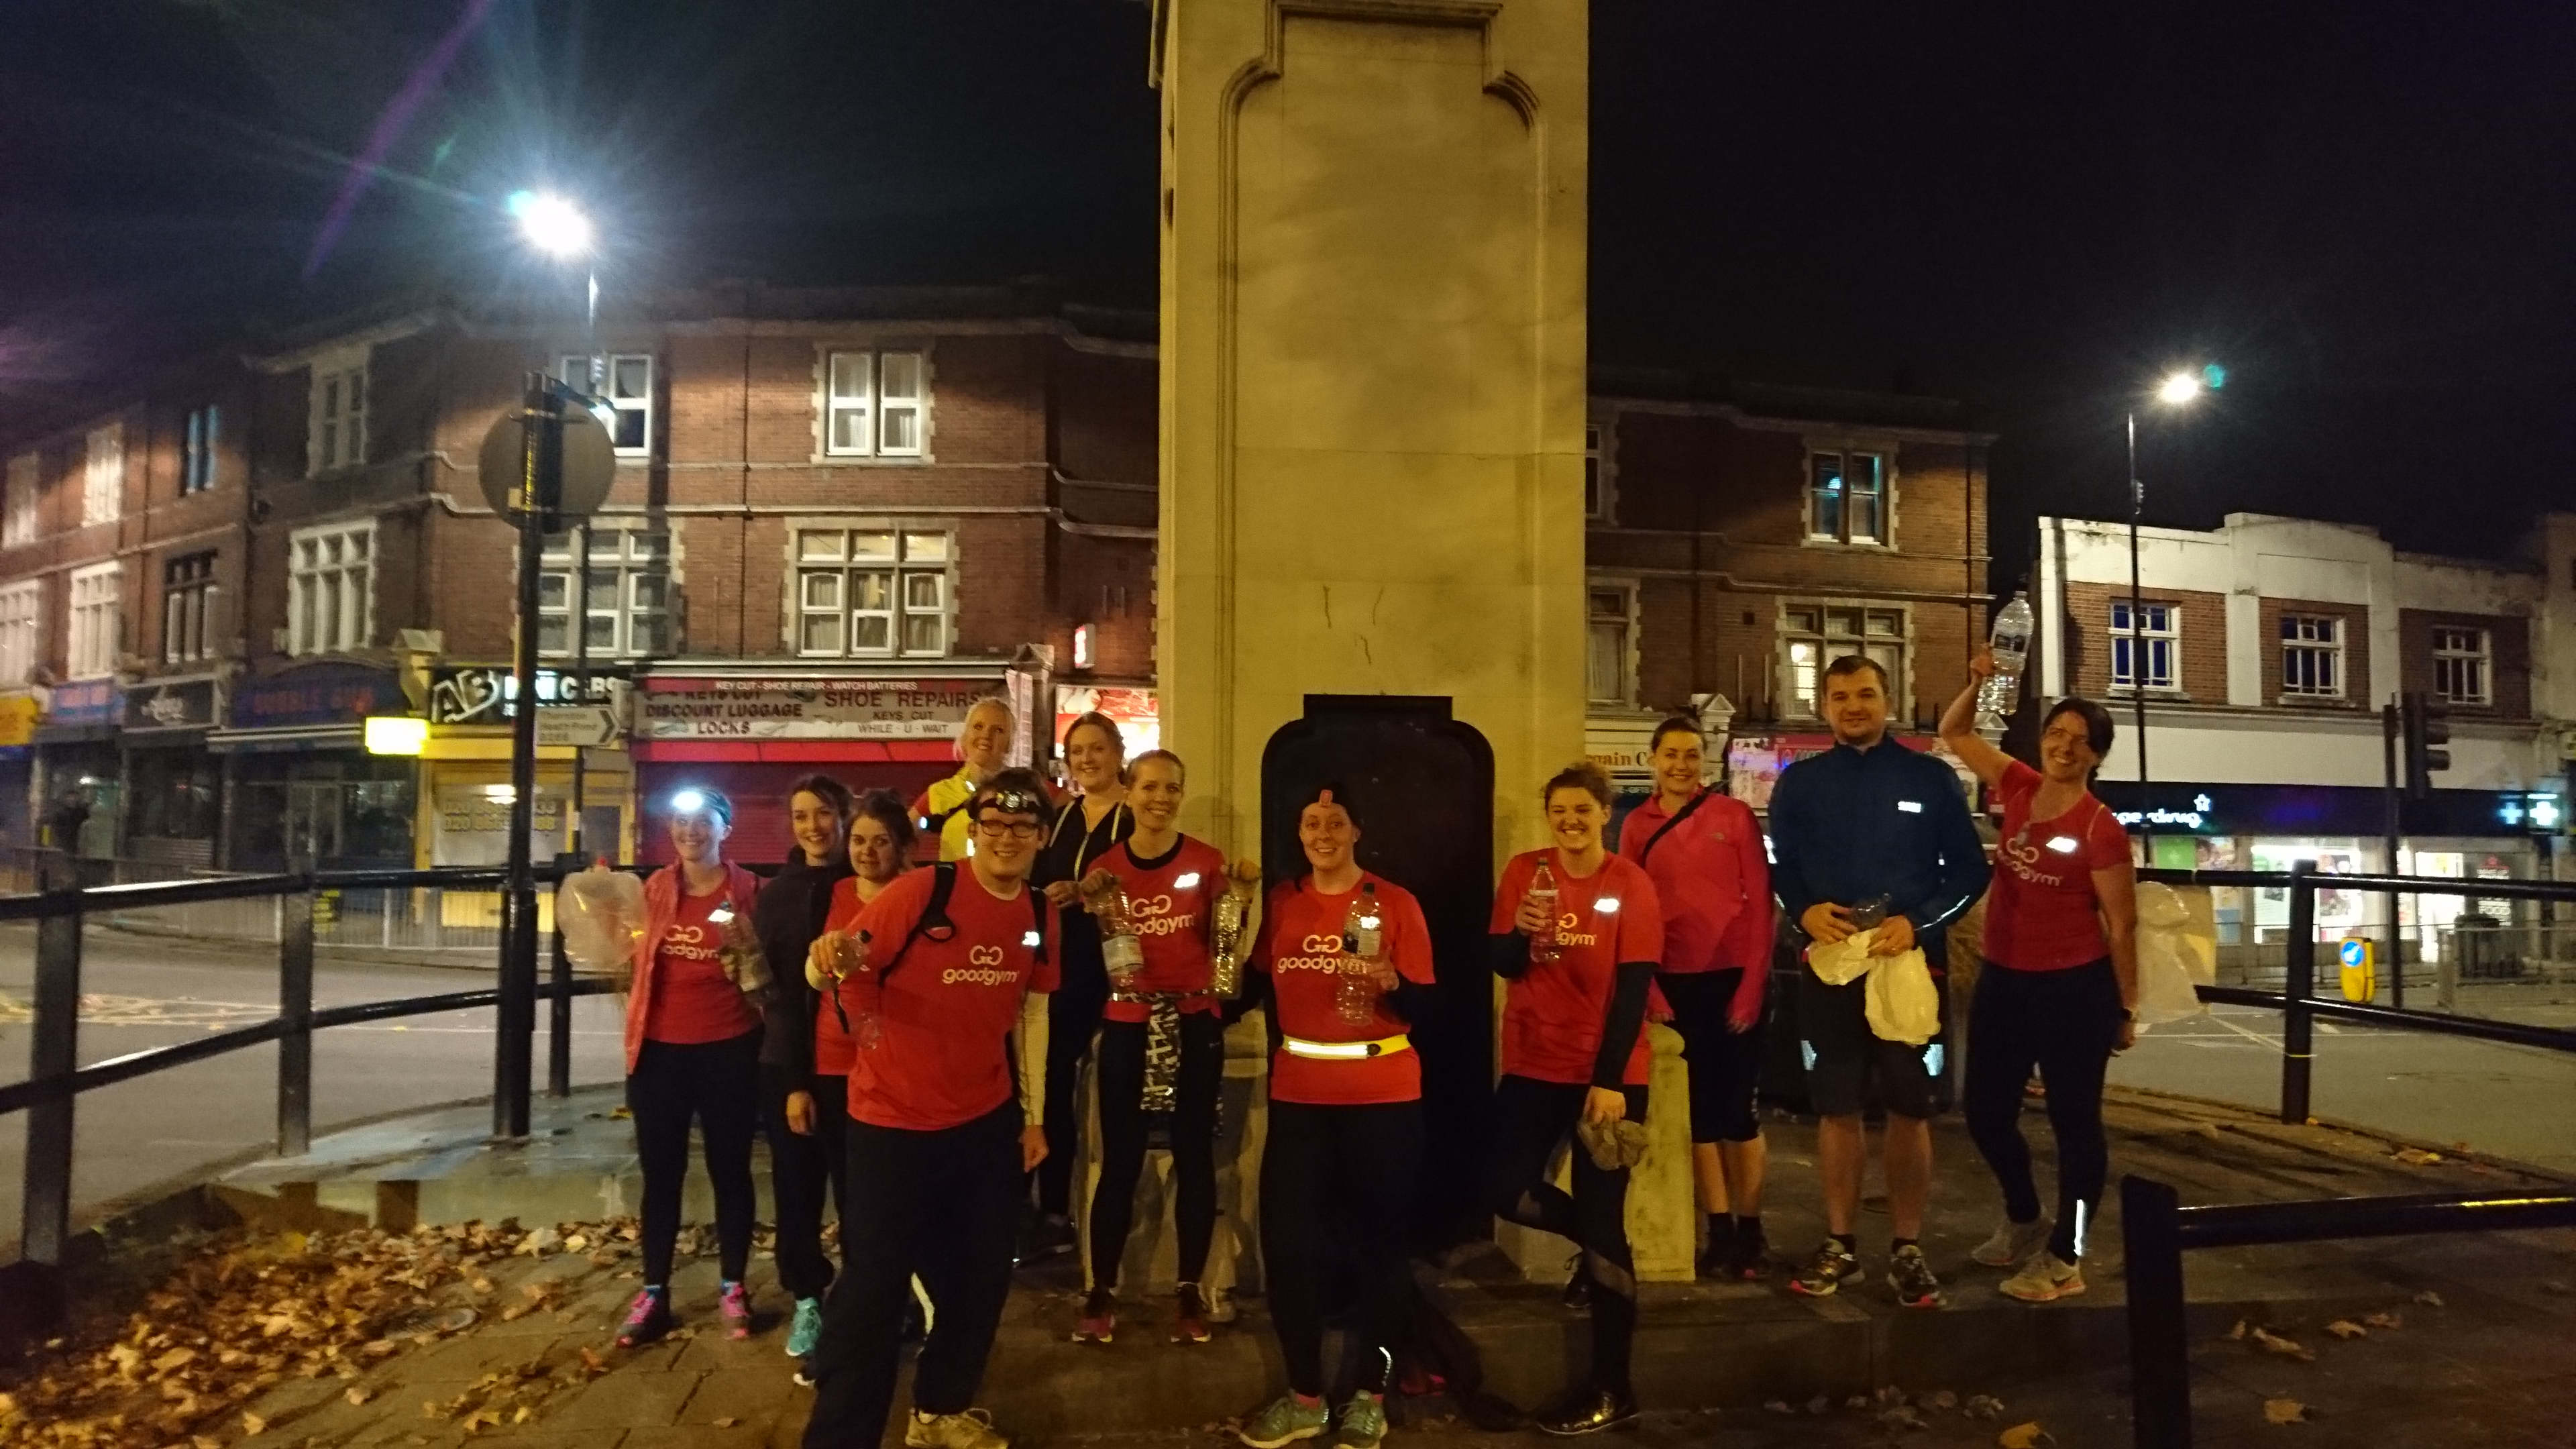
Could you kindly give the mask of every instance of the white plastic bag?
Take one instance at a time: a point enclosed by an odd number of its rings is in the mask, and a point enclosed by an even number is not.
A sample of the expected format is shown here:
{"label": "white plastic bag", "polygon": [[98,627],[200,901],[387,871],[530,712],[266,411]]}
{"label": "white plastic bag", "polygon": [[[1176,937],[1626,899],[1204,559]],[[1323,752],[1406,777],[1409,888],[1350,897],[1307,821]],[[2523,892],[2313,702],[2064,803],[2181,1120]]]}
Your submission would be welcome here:
{"label": "white plastic bag", "polygon": [[2137,946],[2139,984],[2135,1019],[2141,1027],[2176,1021],[2205,1013],[2206,1007],[2194,991],[2195,984],[2215,984],[2215,943],[2192,928],[2191,914],[2179,894],[2161,882],[2143,882],[2137,888],[2138,915]]}
{"label": "white plastic bag", "polygon": [[1868,949],[1876,928],[1870,928],[1833,943],[1816,943],[1809,948],[1807,958],[1809,967],[1820,980],[1831,986],[1846,985],[1870,972],[1878,959],[1868,955]]}
{"label": "white plastic bag", "polygon": [[647,916],[642,881],[628,872],[608,870],[586,870],[567,875],[558,888],[554,919],[562,934],[567,956],[585,971],[613,976],[623,992],[631,979],[634,943],[642,931]]}
{"label": "white plastic bag", "polygon": [[1919,1046],[1929,1042],[1940,1029],[1940,990],[1931,978],[1925,953],[1918,947],[1894,957],[1881,959],[1870,971],[1865,996],[1866,1017],[1873,1035],[1883,1040]]}

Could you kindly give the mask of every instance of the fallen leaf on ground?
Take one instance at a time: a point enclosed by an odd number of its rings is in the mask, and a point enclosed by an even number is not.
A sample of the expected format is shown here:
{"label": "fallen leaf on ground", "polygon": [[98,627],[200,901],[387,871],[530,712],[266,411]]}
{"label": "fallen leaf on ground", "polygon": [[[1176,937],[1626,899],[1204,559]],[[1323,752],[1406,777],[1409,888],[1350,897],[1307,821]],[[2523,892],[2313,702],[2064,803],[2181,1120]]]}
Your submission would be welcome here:
{"label": "fallen leaf on ground", "polygon": [[363,1385],[350,1387],[343,1396],[351,1406],[363,1406],[372,1396],[372,1391]]}
{"label": "fallen leaf on ground", "polygon": [[2387,1330],[2394,1330],[2402,1327],[2402,1318],[2397,1312],[2389,1311],[2368,1315],[2362,1321],[2368,1328]]}
{"label": "fallen leaf on ground", "polygon": [[730,1428],[735,1426],[741,1421],[733,1416],[726,1416],[713,1420],[713,1426],[719,1428]]}
{"label": "fallen leaf on ground", "polygon": [[2339,1339],[2351,1340],[2367,1336],[2368,1330],[2360,1324],[2338,1319],[2326,1325],[2326,1331]]}
{"label": "fallen leaf on ground", "polygon": [[2295,1341],[2258,1327],[2254,1330],[2253,1337],[2256,1343],[2267,1352],[2304,1361],[2313,1361],[2315,1357],[2313,1352]]}
{"label": "fallen leaf on ground", "polygon": [[2443,1160],[2441,1153],[2410,1147],[2399,1149],[2393,1154],[2396,1160],[2412,1165],[2429,1165]]}
{"label": "fallen leaf on ground", "polygon": [[1854,1411],[1864,1410],[1870,1408],[1872,1402],[1869,1396],[1863,1395],[1852,1395],[1845,1400],[1845,1408]]}
{"label": "fallen leaf on ground", "polygon": [[1953,1391],[1946,1389],[1940,1389],[1922,1399],[1923,1405],[1937,1412],[1948,1412],[1958,1407],[1959,1399]]}
{"label": "fallen leaf on ground", "polygon": [[2243,1341],[2248,1335],[2251,1330],[2251,1325],[2247,1320],[2239,1318],[2225,1337],[2230,1341]]}
{"label": "fallen leaf on ground", "polygon": [[1795,1409],[1785,1401],[1776,1399],[1765,1402],[1764,1408],[1768,1411],[1779,1414],[1788,1415],[1796,1413]]}
{"label": "fallen leaf on ground", "polygon": [[254,1436],[264,1432],[267,1426],[267,1420],[259,1414],[245,1410],[240,1417],[245,1434]]}
{"label": "fallen leaf on ground", "polygon": [[2266,1422],[2273,1425],[2284,1425],[2307,1422],[2307,1406],[2299,1401],[2285,1398],[2275,1398],[2264,1401],[2263,1411]]}
{"label": "fallen leaf on ground", "polygon": [[1980,1394],[1972,1396],[1967,1400],[1964,1411],[1967,1417],[1978,1419],[1992,1419],[2000,1416],[2005,1406],[2001,1400],[1992,1396]]}
{"label": "fallen leaf on ground", "polygon": [[516,1410],[512,1417],[512,1424],[523,1424],[531,1422],[535,1416],[533,1408],[523,1405]]}
{"label": "fallen leaf on ground", "polygon": [[2431,1290],[2424,1290],[2415,1295],[2413,1301],[2421,1305],[2436,1308],[2445,1307],[2442,1297],[2436,1292]]}
{"label": "fallen leaf on ground", "polygon": [[2000,1449],[2038,1449],[2042,1446],[2052,1445],[2057,1442],[2034,1420],[2001,1431],[1996,1442]]}
{"label": "fallen leaf on ground", "polygon": [[1882,1427],[1892,1430],[1919,1430],[1928,1428],[1929,1424],[1914,1407],[1906,1405],[1899,1405],[1879,1414],[1878,1421]]}

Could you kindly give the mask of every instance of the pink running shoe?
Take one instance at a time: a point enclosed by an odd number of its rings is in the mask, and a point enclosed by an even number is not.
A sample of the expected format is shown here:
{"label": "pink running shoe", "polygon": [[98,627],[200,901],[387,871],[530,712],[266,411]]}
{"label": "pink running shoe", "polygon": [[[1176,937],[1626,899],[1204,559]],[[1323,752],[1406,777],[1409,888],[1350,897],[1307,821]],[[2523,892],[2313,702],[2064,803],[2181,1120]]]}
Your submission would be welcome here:
{"label": "pink running shoe", "polygon": [[729,1339],[744,1340],[752,1337],[752,1315],[745,1286],[740,1281],[723,1284],[720,1295],[720,1314]]}
{"label": "pink running shoe", "polygon": [[672,1325],[666,1290],[645,1288],[635,1296],[616,1338],[617,1346],[631,1348],[652,1342],[663,1336]]}

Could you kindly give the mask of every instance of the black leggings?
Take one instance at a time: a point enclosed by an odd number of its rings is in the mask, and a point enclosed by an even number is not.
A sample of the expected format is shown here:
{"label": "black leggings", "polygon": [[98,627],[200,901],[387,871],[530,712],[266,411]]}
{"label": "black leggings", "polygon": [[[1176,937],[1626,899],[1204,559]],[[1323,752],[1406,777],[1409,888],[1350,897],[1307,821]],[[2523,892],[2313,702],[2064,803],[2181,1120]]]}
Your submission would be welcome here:
{"label": "black leggings", "polygon": [[[1090,1210],[1092,1281],[1096,1287],[1115,1289],[1133,1217],[1136,1188],[1143,1169],[1150,1121],[1139,1104],[1146,1071],[1146,1024],[1109,1021],[1101,1027],[1098,1064],[1101,1167]],[[1223,1025],[1214,1013],[1188,1013],[1181,1018],[1179,1071],[1169,1128],[1180,1282],[1199,1283],[1209,1254],[1216,1214],[1215,1134],[1224,1060]]]}
{"label": "black leggings", "polygon": [[973,1405],[1009,1292],[1014,1237],[1026,1191],[1018,1141],[1022,1118],[1016,1101],[958,1127],[915,1132],[852,1121],[846,1139],[851,1200],[843,1225],[844,1269],[826,1300],[824,1331],[809,1367],[818,1387],[803,1442],[807,1449],[880,1449],[898,1376],[901,1333],[916,1273],[937,1307],[935,1322],[915,1361],[913,1406],[924,1414],[956,1414]]}
{"label": "black leggings", "polygon": [[1743,967],[1708,972],[1659,974],[1657,980],[1674,1017],[1670,1023],[1683,1040],[1689,1095],[1692,1143],[1751,1142],[1761,1133],[1755,1106],[1764,1050],[1764,1025],[1760,1016],[1748,1032],[1732,1031],[1728,1019],[1731,1003],[1743,979]]}
{"label": "black leggings", "polygon": [[[1589,1087],[1504,1075],[1495,1087],[1486,1200],[1495,1217],[1567,1239],[1583,1251],[1583,1270],[1590,1276],[1594,1386],[1628,1397],[1637,1308],[1632,1252],[1625,1231],[1624,1206],[1630,1171],[1603,1171],[1577,1142],[1571,1153],[1573,1191],[1569,1194],[1549,1181],[1552,1160],[1579,1120]],[[1649,1093],[1643,1085],[1623,1088],[1629,1121],[1645,1121]]]}
{"label": "black leggings", "polygon": [[776,1219],[776,1261],[782,1288],[797,1299],[821,1297],[834,1278],[834,1269],[819,1240],[827,1194],[842,1218],[850,1213],[844,1138],[848,1121],[846,1076],[816,1074],[800,1086],[814,1097],[812,1132],[800,1135],[786,1125],[785,1104],[791,1085],[781,1076],[769,1094],[767,1133],[770,1143]]}
{"label": "black leggings", "polygon": [[1340,1261],[1348,1263],[1358,1300],[1349,1320],[1362,1389],[1383,1393],[1412,1290],[1406,1244],[1424,1132],[1419,1101],[1331,1106],[1272,1101],[1261,1178],[1260,1230],[1272,1319],[1292,1391],[1318,1397],[1327,1389],[1322,1357],[1324,1276]]}
{"label": "black leggings", "polygon": [[2089,1229],[2098,1213],[2108,1174],[2108,1153],[2102,1120],[2103,1085],[2122,1017],[2117,980],[2107,956],[2073,969],[2038,972],[2018,970],[1990,961],[1979,975],[1972,998],[1964,1096],[1966,1127],[2002,1187],[2008,1219],[2025,1225],[2041,1216],[2030,1152],[2020,1128],[2024,1089],[2035,1067],[2045,1084],[2047,1113],[2057,1147],[2059,1210],[2048,1248],[2062,1260],[2073,1262],[2084,1248],[2078,1226]]}
{"label": "black leggings", "polygon": [[1081,969],[1078,944],[1067,946],[1067,963],[1060,987],[1048,1000],[1050,1019],[1046,1065],[1044,1126],[1049,1151],[1036,1172],[1038,1209],[1042,1214],[1070,1218],[1073,1176],[1079,1161],[1079,1140],[1082,1118],[1075,1092],[1081,1061],[1091,1050],[1108,996],[1104,969],[1098,962],[1099,946],[1091,945],[1088,970]]}
{"label": "black leggings", "polygon": [[644,1040],[625,1094],[633,1119],[643,1181],[641,1236],[643,1280],[647,1285],[669,1285],[688,1162],[692,1118],[702,1133],[706,1163],[715,1198],[722,1278],[737,1283],[745,1277],[757,1204],[751,1164],[753,1138],[760,1118],[759,1030],[716,1042],[686,1045]]}

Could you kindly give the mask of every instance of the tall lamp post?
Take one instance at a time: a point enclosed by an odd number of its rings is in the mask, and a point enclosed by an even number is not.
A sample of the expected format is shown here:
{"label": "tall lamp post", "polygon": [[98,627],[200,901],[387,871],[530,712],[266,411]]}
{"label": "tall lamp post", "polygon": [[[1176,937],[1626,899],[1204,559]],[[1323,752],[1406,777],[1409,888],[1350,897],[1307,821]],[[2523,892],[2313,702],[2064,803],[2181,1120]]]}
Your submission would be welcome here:
{"label": "tall lamp post", "polygon": [[[2140,537],[2144,496],[2143,483],[2137,463],[2137,408],[2132,404],[2126,416],[2127,457],[2131,496],[2129,547],[2131,569],[2130,612],[2130,670],[2139,776],[2140,829],[2149,867],[2154,864],[2153,827],[2148,750],[2146,697],[2148,677],[2143,621]],[[2173,407],[2189,405],[2207,388],[2222,385],[2224,372],[2213,365],[2198,373],[2176,372],[2165,378],[2154,391],[2155,400]]]}
{"label": "tall lamp post", "polygon": [[[511,749],[512,787],[505,923],[506,931],[499,995],[495,1069],[494,1136],[513,1139],[528,1136],[537,969],[537,915],[532,842],[536,785],[536,678],[539,649],[539,588],[544,542],[562,503],[562,428],[557,395],[541,371],[529,377],[520,474],[512,499],[519,523]],[[522,192],[511,196],[508,206],[528,244],[559,260],[588,256],[596,238],[589,220],[563,198]],[[569,1009],[568,996],[557,997],[558,1013]]]}

